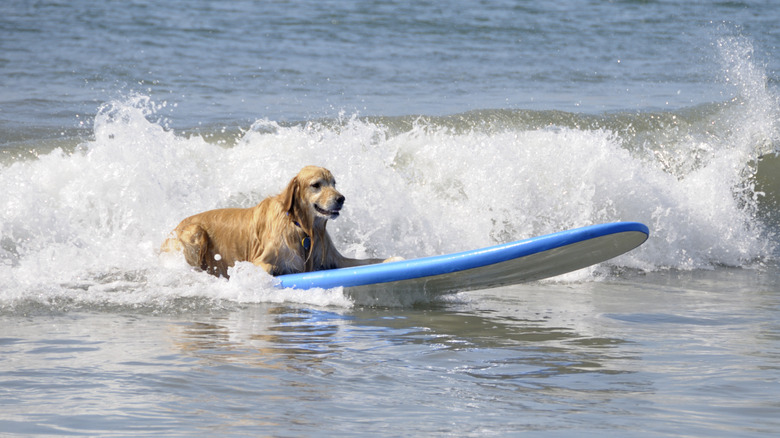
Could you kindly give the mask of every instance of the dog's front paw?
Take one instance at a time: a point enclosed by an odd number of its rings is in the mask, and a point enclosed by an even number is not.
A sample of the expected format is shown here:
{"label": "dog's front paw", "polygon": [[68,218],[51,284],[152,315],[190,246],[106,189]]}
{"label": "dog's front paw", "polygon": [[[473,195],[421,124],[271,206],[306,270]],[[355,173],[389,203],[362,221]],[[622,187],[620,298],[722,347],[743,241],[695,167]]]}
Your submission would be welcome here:
{"label": "dog's front paw", "polygon": [[400,261],[404,261],[406,259],[404,258],[399,256],[395,256],[386,259],[381,262],[384,263],[388,263]]}

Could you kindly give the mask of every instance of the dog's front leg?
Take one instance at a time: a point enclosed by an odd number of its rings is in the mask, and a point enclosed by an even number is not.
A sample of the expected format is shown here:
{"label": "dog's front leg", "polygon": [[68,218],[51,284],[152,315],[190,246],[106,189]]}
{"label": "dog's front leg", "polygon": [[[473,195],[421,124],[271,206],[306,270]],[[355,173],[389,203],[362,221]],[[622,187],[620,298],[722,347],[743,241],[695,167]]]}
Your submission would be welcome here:
{"label": "dog's front leg", "polygon": [[275,271],[278,269],[275,266],[260,259],[257,259],[253,261],[253,265],[260,267],[269,274],[272,275],[276,275]]}

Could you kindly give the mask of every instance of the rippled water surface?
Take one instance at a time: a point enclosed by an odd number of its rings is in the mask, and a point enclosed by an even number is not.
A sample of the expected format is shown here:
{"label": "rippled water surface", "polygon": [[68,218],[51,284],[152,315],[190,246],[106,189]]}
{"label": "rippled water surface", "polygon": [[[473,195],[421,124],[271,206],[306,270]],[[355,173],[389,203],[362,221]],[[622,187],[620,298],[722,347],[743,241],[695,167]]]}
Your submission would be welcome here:
{"label": "rippled water surface", "polygon": [[777,418],[778,308],[777,283],[759,271],[724,270],[710,273],[655,274],[617,281],[582,284],[539,284],[460,294],[443,303],[407,309],[323,307],[264,303],[239,306],[188,302],[191,310],[173,315],[124,308],[39,314],[40,308],[4,318],[0,368],[4,406],[1,424],[6,433],[116,435],[201,435],[217,433],[259,435],[431,435],[488,436],[530,432],[551,435],[737,436],[772,433],[780,424]]}

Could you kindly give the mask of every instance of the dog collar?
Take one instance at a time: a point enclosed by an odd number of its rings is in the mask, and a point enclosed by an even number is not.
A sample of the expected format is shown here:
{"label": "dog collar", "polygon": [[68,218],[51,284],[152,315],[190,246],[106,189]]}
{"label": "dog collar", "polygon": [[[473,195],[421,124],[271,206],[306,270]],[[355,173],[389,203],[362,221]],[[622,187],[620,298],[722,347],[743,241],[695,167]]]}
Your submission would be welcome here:
{"label": "dog collar", "polygon": [[[311,240],[309,236],[304,233],[304,237],[300,242],[305,251],[309,250],[311,246]],[[299,228],[302,228],[298,222],[294,220],[291,221]],[[290,215],[289,211],[288,210],[287,214],[288,218]]]}

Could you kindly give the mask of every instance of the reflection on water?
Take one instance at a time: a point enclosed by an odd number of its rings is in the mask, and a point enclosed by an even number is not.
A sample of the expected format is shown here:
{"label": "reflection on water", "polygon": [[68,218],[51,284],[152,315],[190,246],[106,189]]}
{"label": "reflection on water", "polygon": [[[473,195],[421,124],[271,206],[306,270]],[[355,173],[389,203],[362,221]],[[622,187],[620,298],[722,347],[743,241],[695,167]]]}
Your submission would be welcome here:
{"label": "reflection on water", "polygon": [[[635,394],[652,392],[652,383],[646,379],[631,377],[638,359],[631,342],[612,336],[593,336],[546,314],[491,311],[475,311],[466,304],[452,308],[336,310],[254,304],[240,311],[214,317],[207,321],[177,324],[173,338],[179,350],[215,371],[214,379],[233,379],[234,370],[222,376],[223,365],[239,366],[246,379],[243,384],[269,394],[276,400],[287,400],[282,404],[263,407],[267,415],[322,427],[315,419],[360,412],[361,418],[386,418],[389,425],[396,421],[400,429],[420,433],[437,431],[421,424],[450,424],[449,430],[477,430],[486,422],[500,421],[487,429],[501,434],[521,430],[557,427],[575,428],[601,417],[606,419],[624,413],[625,403],[636,403]],[[327,430],[347,432],[361,424],[352,420]],[[586,417],[567,417],[570,412],[588,413]],[[288,406],[297,405],[293,416]]]}
{"label": "reflection on water", "polygon": [[[669,272],[612,282],[579,284],[552,283],[470,292],[447,304],[402,309],[368,308],[340,309],[287,305],[259,304],[174,325],[171,337],[178,351],[210,370],[215,380],[233,380],[238,373],[242,381],[231,385],[260,392],[267,417],[340,433],[378,431],[386,428],[435,434],[434,424],[447,424],[446,430],[504,434],[527,430],[627,431],[646,430],[661,434],[710,434],[727,436],[758,419],[757,431],[772,430],[772,409],[780,413],[780,405],[769,399],[767,373],[778,374],[777,321],[769,318],[778,308],[777,284],[763,281],[761,272],[725,269],[700,273]],[[321,418],[343,418],[343,423],[325,426]],[[367,425],[355,420],[355,416],[370,419]],[[270,399],[286,402],[268,406]]]}
{"label": "reflection on water", "polygon": [[[207,322],[194,322],[177,325],[174,337],[177,347],[186,354],[210,363],[237,363],[261,369],[283,370],[301,373],[300,377],[357,372],[361,370],[390,381],[404,382],[407,387],[409,374],[430,373],[428,379],[443,375],[457,380],[463,385],[512,385],[537,388],[555,385],[550,378],[586,374],[617,375],[632,372],[624,364],[636,359],[623,338],[586,336],[571,327],[550,325],[547,318],[527,319],[522,317],[471,313],[433,309],[392,310],[372,309],[337,311],[286,306],[252,305],[241,311],[215,317]],[[621,390],[613,381],[598,390]],[[570,377],[565,384],[570,385],[577,377]]]}

